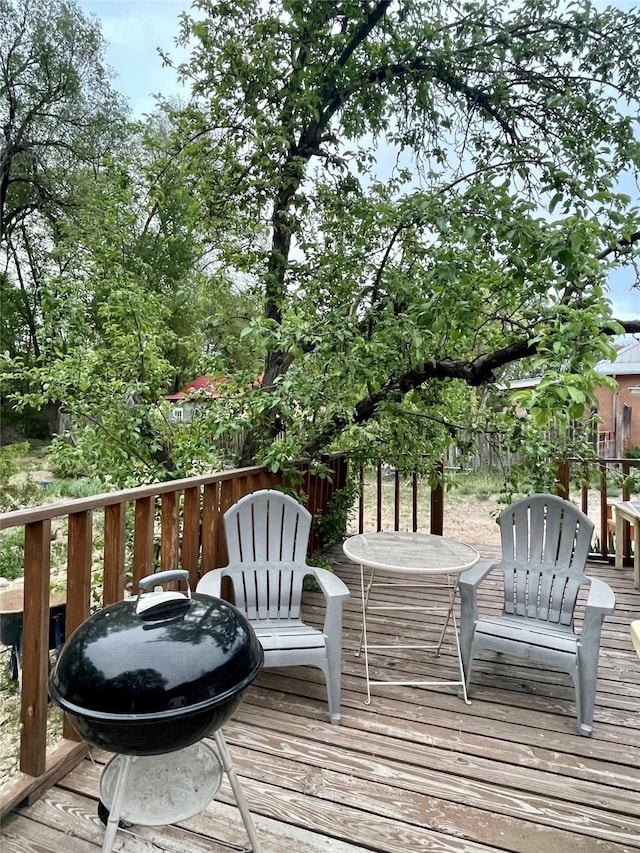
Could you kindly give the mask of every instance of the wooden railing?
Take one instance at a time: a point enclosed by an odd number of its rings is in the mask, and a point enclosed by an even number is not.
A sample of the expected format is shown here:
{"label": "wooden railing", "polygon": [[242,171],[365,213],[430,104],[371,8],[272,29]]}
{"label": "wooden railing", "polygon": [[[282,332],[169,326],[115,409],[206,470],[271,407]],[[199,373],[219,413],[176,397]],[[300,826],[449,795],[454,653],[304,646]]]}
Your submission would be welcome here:
{"label": "wooden railing", "polygon": [[[67,719],[63,722],[63,740],[50,750],[46,748],[52,524],[63,522],[67,529],[65,632],[67,636],[91,614],[96,518],[101,513],[104,524],[104,544],[100,561],[102,584],[100,604],[105,606],[123,599],[127,582],[136,590],[139,579],[153,571],[180,567],[188,570],[193,587],[204,572],[225,565],[227,557],[222,524],[223,512],[244,495],[260,488],[292,485],[281,476],[258,466],[119,491],[17,511],[0,515],[0,530],[23,527],[25,532],[22,695],[21,714],[20,774],[0,790],[0,818],[22,801],[34,800],[86,754],[87,745],[81,742]],[[419,476],[402,477],[397,471],[384,471],[380,466],[375,473],[375,505],[374,519],[378,530],[383,526],[383,480],[387,491],[391,482],[392,496],[384,527],[401,529],[401,504],[404,512],[402,527],[418,530],[427,526],[418,499]],[[570,497],[570,482],[580,476],[586,480],[593,465],[597,466],[601,504],[600,555],[608,558],[607,496],[630,499],[628,487],[613,493],[608,481],[609,470],[615,468],[626,478],[640,460],[618,459],[589,461],[569,459],[559,467],[558,493]],[[315,519],[322,515],[347,480],[347,458],[338,454],[327,461],[330,476],[320,477],[301,467],[295,485]],[[429,489],[429,532],[443,534],[444,491],[441,483]],[[357,530],[365,528],[365,474],[361,470],[359,496],[356,506]],[[581,489],[582,510],[588,512],[588,488],[586,484]],[[310,551],[323,546],[314,525]]]}
{"label": "wooden railing", "polygon": [[[375,520],[375,529],[410,529],[414,532],[427,525],[422,517],[423,509],[417,497],[421,479],[417,474],[403,475],[396,469],[385,470],[382,465],[377,465],[372,483],[371,472],[361,467],[359,473],[359,486],[356,506],[357,516],[357,531],[361,534],[365,529],[365,516]],[[441,477],[429,490],[429,533],[442,535],[444,523],[444,487]],[[375,511],[366,513],[366,503],[375,503]],[[369,491],[375,491],[374,501],[367,501]],[[385,495],[389,495],[388,506],[383,506]],[[438,473],[442,475],[444,466],[440,466]]]}
{"label": "wooden railing", "polygon": [[[47,726],[52,524],[66,526],[66,636],[89,617],[95,588],[91,577],[95,566],[97,515],[102,515],[104,543],[99,567],[102,572],[101,606],[106,606],[123,599],[128,581],[136,590],[139,579],[154,571],[180,567],[189,571],[192,587],[207,570],[225,565],[227,557],[222,522],[224,511],[244,495],[258,489],[291,484],[306,497],[307,506],[315,517],[322,514],[338,490],[347,482],[347,459],[339,454],[326,460],[330,476],[319,477],[301,465],[295,483],[258,466],[123,490],[1,514],[0,529],[24,528],[24,603],[22,629],[22,659],[20,773],[0,790],[0,818],[20,802],[34,800],[86,754],[86,744],[81,743],[69,721],[64,719],[62,741],[47,751]],[[310,549],[315,550],[322,544],[314,531]]]}
{"label": "wooden railing", "polygon": [[[611,542],[614,521],[612,517],[610,500],[629,501],[632,497],[632,491],[629,484],[629,477],[634,469],[640,469],[640,459],[600,457],[596,459],[569,458],[559,465],[557,479],[557,492],[561,497],[571,498],[571,483],[579,482],[580,504],[582,511],[591,515],[590,511],[589,493],[595,490],[599,495],[599,517],[596,525],[595,546],[590,556],[611,560],[614,552]],[[624,525],[623,553],[625,561],[631,560],[631,539],[628,525]]]}

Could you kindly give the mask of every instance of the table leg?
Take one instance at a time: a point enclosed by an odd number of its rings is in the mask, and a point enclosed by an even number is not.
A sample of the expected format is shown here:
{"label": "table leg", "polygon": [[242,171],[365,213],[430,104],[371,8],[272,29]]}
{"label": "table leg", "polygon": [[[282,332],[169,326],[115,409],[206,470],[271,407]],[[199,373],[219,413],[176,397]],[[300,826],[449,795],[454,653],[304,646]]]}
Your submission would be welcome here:
{"label": "table leg", "polygon": [[447,628],[453,616],[455,618],[453,611],[458,584],[458,579],[456,575],[452,590],[451,585],[451,580],[449,575],[446,576],[450,602],[446,617],[439,639],[436,649],[436,658],[440,655],[441,648]]}
{"label": "table leg", "polygon": [[615,569],[623,569],[624,539],[624,520],[620,512],[616,511],[616,521],[615,544]]}
{"label": "table leg", "polygon": [[359,649],[356,655],[359,655],[363,645],[364,647],[365,676],[367,696],[364,703],[365,705],[369,705],[371,701],[370,680],[369,672],[368,649],[367,637],[366,614],[367,606],[374,576],[374,570],[372,569],[368,585],[365,589],[364,567],[361,563],[360,568],[361,592],[362,614],[362,625]]}
{"label": "table leg", "polygon": [[462,691],[463,699],[466,705],[471,705],[471,702],[468,697],[466,684],[466,680],[464,668],[461,651],[459,635],[455,612],[452,608],[452,618],[457,652],[460,678],[460,684]]}
{"label": "table leg", "polygon": [[[446,574],[446,582],[449,595],[449,604],[445,614],[445,621],[441,631],[437,645],[423,645],[397,646],[401,648],[428,649],[435,652],[435,657],[439,656],[447,629],[452,624],[455,637],[456,649],[458,661],[459,681],[436,681],[432,680],[422,681],[372,681],[370,677],[369,661],[368,656],[369,650],[367,630],[367,610],[371,591],[374,579],[374,573],[372,569],[368,584],[365,580],[364,566],[360,563],[360,575],[362,618],[362,624],[359,647],[355,654],[359,656],[364,647],[366,694],[365,705],[369,705],[371,701],[371,686],[385,684],[403,686],[429,686],[448,685],[461,687],[462,697],[467,705],[471,704],[467,694],[463,664],[455,611],[455,600],[458,588],[458,575],[456,575],[452,585],[450,574]],[[378,645],[374,648],[394,648],[394,646]],[[386,607],[381,609],[398,609],[393,607]],[[412,609],[411,604],[407,609]]]}
{"label": "table leg", "polygon": [[[375,570],[371,569],[369,581],[366,588],[366,592],[363,597],[362,607],[363,613],[366,613],[370,592],[374,581]],[[364,617],[363,620],[363,624],[361,628],[360,637],[357,651],[355,653],[356,657],[360,656],[362,649],[364,637]],[[361,565],[361,590],[364,582],[362,576],[363,572],[363,568]]]}

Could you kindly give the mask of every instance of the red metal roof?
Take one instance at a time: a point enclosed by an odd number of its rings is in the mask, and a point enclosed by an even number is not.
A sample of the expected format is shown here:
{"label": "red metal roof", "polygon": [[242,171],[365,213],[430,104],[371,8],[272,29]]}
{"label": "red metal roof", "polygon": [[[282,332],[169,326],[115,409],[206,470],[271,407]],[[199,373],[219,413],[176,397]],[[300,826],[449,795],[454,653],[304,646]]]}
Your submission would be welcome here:
{"label": "red metal roof", "polygon": [[204,375],[191,381],[174,394],[166,395],[165,399],[173,401],[182,400],[193,396],[204,397],[208,399],[214,399],[220,396],[218,389],[220,385],[226,381],[226,377],[215,378]]}
{"label": "red metal roof", "polygon": [[[166,395],[165,399],[171,401],[178,401],[195,397],[207,399],[218,399],[221,395],[219,388],[229,380],[227,376],[223,376],[216,378],[203,375],[191,381],[174,394]],[[262,373],[251,385],[258,386],[262,380]]]}

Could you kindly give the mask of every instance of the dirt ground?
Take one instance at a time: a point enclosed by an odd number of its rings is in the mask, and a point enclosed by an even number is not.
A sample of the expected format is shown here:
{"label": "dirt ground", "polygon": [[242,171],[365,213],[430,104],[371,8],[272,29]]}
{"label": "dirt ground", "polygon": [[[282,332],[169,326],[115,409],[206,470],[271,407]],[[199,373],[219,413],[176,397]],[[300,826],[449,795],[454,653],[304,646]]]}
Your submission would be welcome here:
{"label": "dirt ground", "polygon": [[[497,519],[499,514],[505,507],[496,494],[478,496],[474,494],[468,495],[453,490],[445,494],[444,525],[443,535],[463,541],[475,546],[484,545],[493,547],[500,545],[500,534]],[[600,514],[600,491],[590,490],[588,494],[587,513],[595,525],[594,537],[600,538],[601,519]],[[394,529],[393,502],[385,495],[382,511],[382,529],[388,530]],[[413,522],[411,508],[405,495],[405,503],[401,503],[399,530],[411,530]],[[430,524],[428,501],[421,500],[418,515],[418,531],[429,532]],[[365,532],[377,530],[377,517],[375,508],[365,500]],[[350,534],[357,532],[357,515],[354,511],[348,523],[348,530]],[[570,495],[571,501],[582,509],[580,492]]]}
{"label": "dirt ground", "polygon": [[[445,504],[444,534],[473,544],[500,545],[500,536],[497,516],[506,507],[498,501],[498,496],[491,496],[485,500],[480,500],[476,497],[452,496],[449,507]],[[599,537],[601,521],[600,514],[601,500],[599,490],[589,490],[587,500],[587,514],[595,526],[594,537]],[[570,495],[570,500],[582,510],[581,494]],[[455,506],[455,511],[451,511]]]}

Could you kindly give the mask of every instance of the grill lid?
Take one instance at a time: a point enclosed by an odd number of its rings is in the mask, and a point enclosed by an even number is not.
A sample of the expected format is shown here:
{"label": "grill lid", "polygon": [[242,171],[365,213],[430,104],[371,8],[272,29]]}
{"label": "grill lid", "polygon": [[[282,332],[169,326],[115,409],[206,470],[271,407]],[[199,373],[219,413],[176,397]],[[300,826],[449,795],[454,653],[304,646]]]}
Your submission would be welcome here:
{"label": "grill lid", "polygon": [[[131,720],[140,715],[173,717],[227,701],[240,692],[258,675],[263,663],[263,651],[246,617],[229,602],[202,594],[191,594],[188,585],[188,572],[179,570],[152,574],[141,581],[138,596],[109,606],[95,613],[72,633],[62,649],[50,679],[50,696],[66,711],[88,718]],[[186,582],[187,593],[153,589],[159,585],[178,580]]]}

